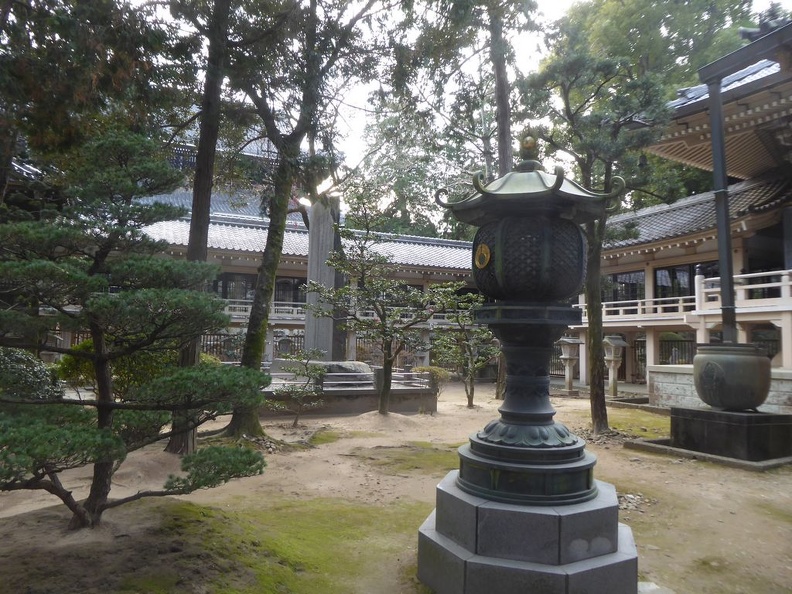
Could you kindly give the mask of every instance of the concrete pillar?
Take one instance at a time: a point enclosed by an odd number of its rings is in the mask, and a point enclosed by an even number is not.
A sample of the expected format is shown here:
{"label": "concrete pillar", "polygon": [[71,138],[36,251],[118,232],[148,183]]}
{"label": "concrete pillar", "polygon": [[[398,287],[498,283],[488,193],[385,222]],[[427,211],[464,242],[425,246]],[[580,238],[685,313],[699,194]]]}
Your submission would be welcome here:
{"label": "concrete pillar", "polygon": [[587,331],[582,329],[579,334],[579,338],[583,341],[579,353],[579,381],[580,385],[589,385],[588,368],[589,355],[587,345],[588,338],[587,335]]}
{"label": "concrete pillar", "polygon": [[357,361],[356,346],[357,340],[356,333],[352,331],[348,331],[346,337],[346,350],[347,358],[352,361]]}
{"label": "concrete pillar", "polygon": [[[337,242],[334,224],[338,222],[339,200],[338,196],[329,196],[326,203],[321,201],[312,205],[309,210],[309,235],[308,280],[317,282],[327,287],[339,287],[341,282],[335,270],[326,265],[330,253],[336,248]],[[339,332],[336,324],[331,318],[317,317],[310,311],[306,311],[305,322],[305,350],[316,349],[323,351],[325,360],[346,360],[345,349],[346,336]],[[319,300],[315,293],[309,293],[307,297],[308,306],[315,306]]]}
{"label": "concrete pillar", "polygon": [[792,312],[782,312],[780,323],[774,321],[775,325],[779,326],[781,337],[781,364],[783,369],[792,369]]}
{"label": "concrete pillar", "polygon": [[646,362],[647,368],[652,365],[657,365],[660,363],[659,358],[659,332],[654,328],[650,327],[646,329]]}
{"label": "concrete pillar", "polygon": [[635,333],[626,333],[626,339],[629,345],[625,350],[625,378],[631,383],[635,383],[636,367],[634,343],[635,345]]}
{"label": "concrete pillar", "polygon": [[788,207],[783,210],[783,238],[784,260],[784,267],[788,270],[792,269],[792,207]]}
{"label": "concrete pillar", "polygon": [[748,324],[738,323],[737,328],[737,339],[739,343],[746,343],[750,342],[750,332],[752,325]]}
{"label": "concrete pillar", "polygon": [[[656,297],[655,286],[655,282],[654,269],[648,261],[645,265],[644,279],[645,287],[644,286],[645,298],[648,300],[652,299]],[[646,313],[656,313],[654,310],[650,310]]]}

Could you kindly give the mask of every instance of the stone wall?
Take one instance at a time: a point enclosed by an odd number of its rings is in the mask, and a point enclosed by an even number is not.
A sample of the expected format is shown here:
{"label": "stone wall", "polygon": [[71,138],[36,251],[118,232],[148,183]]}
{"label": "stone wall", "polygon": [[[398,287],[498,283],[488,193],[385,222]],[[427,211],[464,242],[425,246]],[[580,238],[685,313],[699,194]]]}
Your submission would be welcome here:
{"label": "stone wall", "polygon": [[[647,370],[647,377],[649,400],[650,405],[664,407],[705,408],[709,406],[700,400],[695,390],[693,378],[693,365],[648,365]],[[764,404],[758,408],[762,412],[792,414],[792,370],[782,369],[771,369],[771,385],[768,397]]]}

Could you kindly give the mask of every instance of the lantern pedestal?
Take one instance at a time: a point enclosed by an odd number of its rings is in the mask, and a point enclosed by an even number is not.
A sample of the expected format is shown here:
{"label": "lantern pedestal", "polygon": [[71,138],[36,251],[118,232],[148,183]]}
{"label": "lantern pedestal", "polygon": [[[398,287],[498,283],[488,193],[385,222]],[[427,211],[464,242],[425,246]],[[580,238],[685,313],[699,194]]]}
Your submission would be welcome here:
{"label": "lantern pedestal", "polygon": [[501,416],[469,438],[469,443],[459,448],[460,469],[452,472],[436,487],[437,508],[419,529],[418,578],[437,594],[475,594],[540,592],[548,594],[582,592],[633,594],[637,591],[637,553],[630,528],[618,523],[618,502],[614,486],[593,479],[595,456],[585,450],[585,442],[553,419],[555,412],[550,402],[548,370],[554,344],[569,325],[580,322],[581,311],[561,303],[540,305],[507,301],[483,306],[475,312],[475,321],[486,322],[501,343],[507,370],[504,401],[499,410]]}
{"label": "lantern pedestal", "polygon": [[466,493],[457,487],[457,471],[453,471],[437,486],[437,507],[419,529],[418,556],[418,578],[437,594],[499,594],[535,592],[545,594],[566,594],[576,592],[599,592],[611,594],[634,594],[637,590],[637,552],[630,528],[618,522],[618,502],[614,486],[597,481],[596,498],[584,503],[554,506],[531,506],[500,503]]}
{"label": "lantern pedestal", "polygon": [[630,528],[618,523],[618,501],[613,486],[593,480],[594,455],[585,451],[585,442],[555,420],[549,394],[549,371],[554,345],[569,326],[581,324],[582,312],[569,304],[582,288],[586,265],[586,242],[580,226],[603,215],[609,200],[616,198],[620,189],[609,195],[596,195],[565,179],[560,167],[553,178],[535,160],[525,160],[507,175],[484,186],[480,174],[472,181],[479,194],[454,204],[438,203],[452,210],[459,220],[479,227],[473,242],[473,278],[478,289],[492,301],[474,311],[474,322],[487,325],[500,342],[506,369],[505,391],[499,418],[490,422],[459,449],[460,469],[449,474],[437,488],[437,508],[419,529],[418,578],[438,594],[568,594],[586,592],[593,594],[633,594],[637,592],[637,555]]}
{"label": "lantern pedestal", "polygon": [[510,301],[481,306],[474,313],[474,320],[479,323],[486,323],[500,342],[506,365],[506,378],[503,404],[499,408],[500,418],[488,424],[459,449],[460,463],[458,486],[464,491],[496,501],[525,504],[548,505],[581,503],[596,497],[597,489],[593,479],[593,468],[597,459],[585,450],[585,442],[554,420],[555,412],[550,402],[550,381],[548,371],[554,344],[570,324],[580,323],[581,311],[562,303],[538,304]]}

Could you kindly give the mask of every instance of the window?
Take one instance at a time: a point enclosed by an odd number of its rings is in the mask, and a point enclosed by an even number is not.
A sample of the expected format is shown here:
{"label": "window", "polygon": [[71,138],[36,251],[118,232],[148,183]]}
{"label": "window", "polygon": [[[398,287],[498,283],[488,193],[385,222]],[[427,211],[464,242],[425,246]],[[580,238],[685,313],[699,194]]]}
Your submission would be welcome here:
{"label": "window", "polygon": [[256,275],[223,273],[220,277],[216,284],[216,291],[223,299],[240,300],[252,300],[255,287]]}
{"label": "window", "polygon": [[640,300],[645,298],[645,275],[644,271],[629,272],[613,274],[608,276],[603,279],[603,301],[631,301]]}
{"label": "window", "polygon": [[292,303],[306,303],[306,295],[304,288],[307,282],[307,278],[293,277],[279,277],[276,279],[274,300],[275,302]]}
{"label": "window", "polygon": [[[687,264],[671,267],[655,269],[655,298],[665,298],[689,296],[694,295],[695,291],[694,283],[694,279],[697,273],[697,265],[693,264]],[[706,277],[713,277],[718,275],[718,267],[717,262],[710,262],[699,265],[699,272]]]}

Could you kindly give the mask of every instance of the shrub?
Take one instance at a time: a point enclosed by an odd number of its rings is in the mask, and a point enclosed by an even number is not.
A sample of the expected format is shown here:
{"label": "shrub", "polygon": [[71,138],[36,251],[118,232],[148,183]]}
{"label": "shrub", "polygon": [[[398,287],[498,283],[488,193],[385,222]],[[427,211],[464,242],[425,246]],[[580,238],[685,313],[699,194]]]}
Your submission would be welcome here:
{"label": "shrub", "polygon": [[413,372],[420,373],[428,373],[430,377],[430,384],[433,390],[436,390],[437,394],[439,395],[450,380],[450,372],[442,367],[432,366],[419,366],[413,368]]}
{"label": "shrub", "polygon": [[49,368],[32,353],[21,349],[0,347],[0,395],[4,398],[24,400],[58,400],[62,398],[63,391],[55,376]]}

